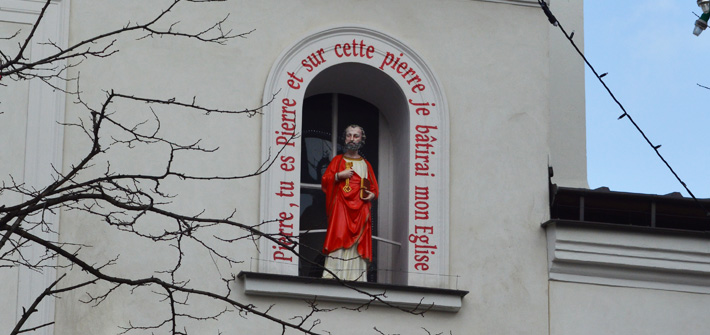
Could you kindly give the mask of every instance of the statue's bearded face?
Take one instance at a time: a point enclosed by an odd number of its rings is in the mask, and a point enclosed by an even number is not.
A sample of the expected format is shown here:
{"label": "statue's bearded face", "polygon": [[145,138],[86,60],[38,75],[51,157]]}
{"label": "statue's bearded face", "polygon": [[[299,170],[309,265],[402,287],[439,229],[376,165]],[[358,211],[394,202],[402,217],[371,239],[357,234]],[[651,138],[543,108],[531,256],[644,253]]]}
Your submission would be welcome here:
{"label": "statue's bearded face", "polygon": [[349,151],[356,151],[360,149],[363,145],[362,130],[360,127],[348,127],[345,132],[345,149]]}

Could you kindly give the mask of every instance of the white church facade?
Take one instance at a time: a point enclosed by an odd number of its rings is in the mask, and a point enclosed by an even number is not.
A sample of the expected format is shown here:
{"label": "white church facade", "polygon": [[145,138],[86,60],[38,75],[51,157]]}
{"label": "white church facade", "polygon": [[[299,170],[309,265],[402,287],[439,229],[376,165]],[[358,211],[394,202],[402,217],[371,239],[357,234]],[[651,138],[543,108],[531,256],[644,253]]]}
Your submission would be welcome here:
{"label": "white church facade", "polygon": [[[298,323],[318,334],[704,334],[710,325],[702,312],[710,301],[710,243],[691,201],[587,189],[583,63],[562,34],[548,21],[537,0],[266,1],[178,2],[156,27],[175,32],[198,32],[217,24],[217,33],[241,35],[220,45],[178,35],[158,37],[142,30],[95,42],[94,50],[108,50],[109,56],[67,60],[63,76],[77,81],[0,78],[1,181],[42,189],[81,164],[95,137],[85,129],[106,106],[112,127],[95,158],[70,184],[75,186],[96,176],[174,174],[154,185],[135,183],[101,191],[112,194],[145,187],[160,208],[186,217],[155,217],[151,209],[128,219],[105,205],[81,200],[27,214],[47,227],[37,234],[112,276],[124,278],[165,278],[200,292],[214,292],[245,305],[247,310],[194,292],[173,305],[188,310],[191,317],[180,317],[180,334],[299,334],[270,318]],[[365,284],[322,279],[322,244],[327,227],[320,181],[327,164],[342,149],[341,132],[350,124],[362,125],[368,136],[362,154],[373,165],[381,191],[373,210],[373,257]],[[42,300],[25,328],[47,324],[31,334],[103,334],[170,333],[170,297],[153,286],[98,282]],[[52,0],[27,54],[34,61],[107,31],[151,20],[174,2]],[[40,272],[0,257],[0,295],[6,306],[0,314],[0,334],[9,333],[38,295],[61,277],[58,288],[92,281],[93,275],[65,257],[43,259],[49,254],[44,246],[27,242],[21,254],[46,265]],[[27,35],[42,11],[43,0],[4,0],[0,7],[0,36]],[[550,8],[581,45],[584,37],[582,1],[551,0]],[[24,203],[32,194],[0,193],[0,206]],[[178,238],[165,237],[173,223],[183,229],[196,229],[193,236],[181,230]],[[16,50],[16,40],[0,41],[0,50]],[[136,143],[119,125],[146,136]],[[151,197],[139,192],[125,203],[144,202]],[[80,96],[57,89],[79,84]],[[201,224],[201,217],[224,219]],[[213,108],[193,112],[195,105]]]}

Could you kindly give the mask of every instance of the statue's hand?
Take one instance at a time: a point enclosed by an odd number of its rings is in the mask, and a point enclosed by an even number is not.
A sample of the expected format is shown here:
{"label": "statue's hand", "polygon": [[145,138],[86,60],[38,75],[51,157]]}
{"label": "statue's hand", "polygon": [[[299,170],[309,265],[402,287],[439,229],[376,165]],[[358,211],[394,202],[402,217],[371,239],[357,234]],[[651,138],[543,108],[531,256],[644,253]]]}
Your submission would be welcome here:
{"label": "statue's hand", "polygon": [[370,201],[374,199],[375,198],[375,194],[374,193],[367,190],[365,190],[367,196],[361,200],[366,201]]}
{"label": "statue's hand", "polygon": [[339,172],[338,173],[338,180],[343,180],[351,178],[354,173],[354,170],[352,169],[346,169]]}

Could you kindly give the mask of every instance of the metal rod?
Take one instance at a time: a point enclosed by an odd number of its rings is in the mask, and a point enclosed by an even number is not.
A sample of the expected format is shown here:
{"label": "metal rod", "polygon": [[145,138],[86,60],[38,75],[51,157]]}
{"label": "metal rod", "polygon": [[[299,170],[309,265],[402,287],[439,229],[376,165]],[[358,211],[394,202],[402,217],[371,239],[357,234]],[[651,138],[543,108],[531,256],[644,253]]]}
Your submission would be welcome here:
{"label": "metal rod", "polygon": [[[372,236],[372,239],[385,243],[398,246],[399,247],[401,247],[401,243],[391,240],[375,236]],[[326,233],[328,229],[313,229],[309,230],[305,230],[299,231],[299,234],[302,235],[314,233]]]}

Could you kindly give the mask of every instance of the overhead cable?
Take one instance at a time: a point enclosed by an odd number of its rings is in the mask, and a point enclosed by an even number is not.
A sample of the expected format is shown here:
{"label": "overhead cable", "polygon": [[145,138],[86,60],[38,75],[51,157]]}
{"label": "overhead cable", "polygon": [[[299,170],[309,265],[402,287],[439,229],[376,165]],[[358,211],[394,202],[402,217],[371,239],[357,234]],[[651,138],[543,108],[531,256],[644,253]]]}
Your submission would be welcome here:
{"label": "overhead cable", "polygon": [[603,80],[602,78],[609,73],[604,73],[599,75],[595,69],[588,60],[583,53],[572,39],[573,35],[568,34],[562,25],[553,14],[547,4],[544,0],[537,0],[550,23],[559,28],[564,35],[584,61],[589,68],[604,87],[610,96],[623,112],[618,118],[619,119],[625,118],[629,120],[674,176],[685,189],[699,207],[710,217],[710,213],[700,201],[695,196],[684,181],[679,176],[659,151],[662,145],[654,145],[648,137],[623,106]]}

